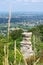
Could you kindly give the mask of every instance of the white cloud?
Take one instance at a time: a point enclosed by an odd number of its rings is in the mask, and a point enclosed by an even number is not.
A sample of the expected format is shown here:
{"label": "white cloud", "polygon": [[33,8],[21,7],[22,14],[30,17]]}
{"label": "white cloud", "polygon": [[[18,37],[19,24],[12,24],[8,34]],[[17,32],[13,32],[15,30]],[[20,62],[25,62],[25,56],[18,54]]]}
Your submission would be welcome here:
{"label": "white cloud", "polygon": [[31,2],[31,0],[24,0],[24,2]]}
{"label": "white cloud", "polygon": [[15,2],[21,2],[23,0],[15,0]]}
{"label": "white cloud", "polygon": [[43,2],[43,0],[15,0],[15,2]]}
{"label": "white cloud", "polygon": [[33,2],[43,2],[43,0],[1,0],[0,2],[3,3],[13,3],[17,2],[15,3],[21,2],[25,3],[28,2],[26,3]]}
{"label": "white cloud", "polygon": [[15,0],[15,2],[32,2],[32,0]]}
{"label": "white cloud", "polygon": [[16,1],[13,0],[11,1],[18,2],[28,2],[26,3],[31,2],[43,2],[43,0],[14,0]]}
{"label": "white cloud", "polygon": [[32,0],[32,2],[43,2],[43,0]]}
{"label": "white cloud", "polygon": [[0,2],[6,2],[4,3],[8,2],[6,3],[10,2],[8,3],[13,2],[11,3],[20,2],[28,2],[26,3],[31,2],[43,2],[43,0],[1,0]]}

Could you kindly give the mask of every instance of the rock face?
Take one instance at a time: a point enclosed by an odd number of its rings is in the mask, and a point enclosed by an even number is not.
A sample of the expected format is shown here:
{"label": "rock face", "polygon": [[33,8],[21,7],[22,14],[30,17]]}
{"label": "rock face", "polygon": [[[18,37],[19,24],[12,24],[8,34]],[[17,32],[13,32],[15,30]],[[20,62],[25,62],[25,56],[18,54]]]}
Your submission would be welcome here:
{"label": "rock face", "polygon": [[21,52],[26,60],[28,58],[32,56],[33,56],[34,52],[32,49],[32,48],[31,40],[32,32],[25,32],[21,34],[23,35],[23,41],[19,42],[21,43]]}

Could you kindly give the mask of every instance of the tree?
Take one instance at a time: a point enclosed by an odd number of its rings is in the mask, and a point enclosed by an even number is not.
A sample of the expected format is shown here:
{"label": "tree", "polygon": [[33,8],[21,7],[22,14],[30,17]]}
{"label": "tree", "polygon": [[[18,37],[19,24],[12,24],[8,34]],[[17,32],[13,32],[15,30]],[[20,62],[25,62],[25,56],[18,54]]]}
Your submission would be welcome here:
{"label": "tree", "polygon": [[22,36],[22,34],[20,33],[24,32],[20,29],[18,30],[12,31],[10,34],[10,40],[13,39],[11,40],[15,40]]}

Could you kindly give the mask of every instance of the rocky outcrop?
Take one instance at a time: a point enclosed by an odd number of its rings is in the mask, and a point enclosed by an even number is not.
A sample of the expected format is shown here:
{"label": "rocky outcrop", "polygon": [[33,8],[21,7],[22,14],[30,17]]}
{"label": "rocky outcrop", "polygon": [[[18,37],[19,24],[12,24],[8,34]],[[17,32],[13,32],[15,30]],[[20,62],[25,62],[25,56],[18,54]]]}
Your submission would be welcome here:
{"label": "rocky outcrop", "polygon": [[25,32],[21,34],[23,35],[23,41],[19,42],[21,43],[21,52],[23,55],[25,59],[26,59],[33,56],[34,55],[34,51],[32,49],[32,45],[31,40],[32,32]]}

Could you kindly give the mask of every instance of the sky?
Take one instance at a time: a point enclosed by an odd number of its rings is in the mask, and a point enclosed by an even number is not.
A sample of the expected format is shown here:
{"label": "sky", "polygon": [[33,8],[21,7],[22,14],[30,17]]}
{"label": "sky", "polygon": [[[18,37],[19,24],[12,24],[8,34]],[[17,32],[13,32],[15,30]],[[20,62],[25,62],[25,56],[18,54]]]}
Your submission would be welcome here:
{"label": "sky", "polygon": [[12,12],[43,12],[43,0],[0,0],[0,12],[9,12],[10,8]]}

